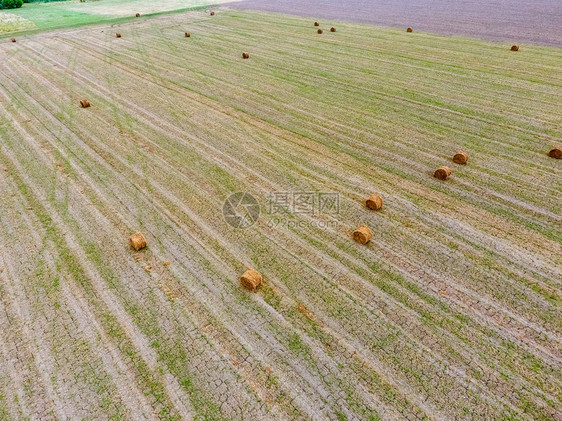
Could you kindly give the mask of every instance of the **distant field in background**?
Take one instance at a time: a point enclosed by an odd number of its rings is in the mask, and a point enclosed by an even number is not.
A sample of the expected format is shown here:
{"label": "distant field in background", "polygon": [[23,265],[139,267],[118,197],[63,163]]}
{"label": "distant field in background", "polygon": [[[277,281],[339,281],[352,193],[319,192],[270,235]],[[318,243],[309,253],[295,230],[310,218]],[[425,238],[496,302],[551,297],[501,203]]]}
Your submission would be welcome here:
{"label": "distant field in background", "polygon": [[[0,11],[0,36],[19,31],[26,31],[32,29],[46,30],[58,28],[63,28],[121,20],[133,17],[136,13],[147,14],[161,13],[192,8],[204,7],[208,5],[223,3],[224,0],[107,0],[81,2],[77,0],[69,0],[71,1],[44,3],[27,3],[21,8]],[[14,16],[21,18],[18,22]]]}
{"label": "distant field in background", "polygon": [[320,0],[244,0],[228,6],[237,8],[261,10],[302,15],[315,18],[343,20],[401,27],[413,27],[418,30],[449,35],[465,35],[497,41],[510,41],[514,43],[530,43],[562,47],[562,5],[560,0],[493,0]]}
{"label": "distant field in background", "polygon": [[[562,161],[547,157],[548,150],[562,140],[562,49],[525,45],[517,54],[508,50],[511,45],[386,27],[322,20],[323,35],[317,35],[312,19],[269,13],[219,9],[213,18],[201,11],[18,37],[18,43],[0,42],[0,419],[128,419],[335,420],[553,420],[562,418],[562,229]],[[338,194],[341,208],[310,212],[275,212],[269,203],[274,193]],[[234,192],[250,192],[262,206],[261,219],[248,230],[236,230],[224,221],[223,202]],[[255,295],[242,289],[237,278],[250,266],[264,274],[265,284]],[[351,231],[359,224],[370,225],[375,237],[367,247],[352,242]],[[128,236],[140,230],[148,238],[149,248],[136,254],[128,245]],[[363,201],[371,192],[384,196],[384,209],[368,212]],[[454,173],[446,183],[432,177],[434,169],[448,164]],[[457,149],[469,151],[469,165],[457,166],[450,160]],[[81,110],[80,99],[88,99],[93,107]]]}

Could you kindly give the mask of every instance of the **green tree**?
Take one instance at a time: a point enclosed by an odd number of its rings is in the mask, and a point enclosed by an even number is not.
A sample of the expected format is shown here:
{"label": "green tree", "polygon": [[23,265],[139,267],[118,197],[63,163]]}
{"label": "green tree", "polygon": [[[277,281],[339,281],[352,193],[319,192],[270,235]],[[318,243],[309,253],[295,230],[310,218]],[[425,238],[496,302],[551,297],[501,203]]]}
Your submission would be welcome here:
{"label": "green tree", "polygon": [[10,9],[22,7],[23,3],[23,0],[0,0],[0,9]]}

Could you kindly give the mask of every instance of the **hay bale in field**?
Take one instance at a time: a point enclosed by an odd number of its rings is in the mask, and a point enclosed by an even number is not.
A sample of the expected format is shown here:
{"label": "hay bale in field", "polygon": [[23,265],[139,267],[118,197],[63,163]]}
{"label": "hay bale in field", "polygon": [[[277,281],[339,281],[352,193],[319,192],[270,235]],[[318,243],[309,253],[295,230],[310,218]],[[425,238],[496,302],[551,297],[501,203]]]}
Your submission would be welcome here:
{"label": "hay bale in field", "polygon": [[413,32],[413,30],[410,26],[409,28],[408,26],[407,31],[409,33]]}
{"label": "hay bale in field", "polygon": [[322,29],[318,29],[317,33],[319,34],[323,34],[323,30]]}
{"label": "hay bale in field", "polygon": [[468,153],[464,151],[460,150],[461,151],[457,151],[453,158],[453,162],[457,163],[458,164],[466,164],[468,160]]}
{"label": "hay bale in field", "polygon": [[116,38],[121,38],[121,34],[120,33],[116,33]]}
{"label": "hay bale in field", "polygon": [[435,171],[434,176],[434,177],[439,179],[441,180],[445,180],[449,178],[452,172],[451,171],[449,167],[445,166],[441,166]]}
{"label": "hay bale in field", "polygon": [[331,27],[330,30],[332,32],[336,32],[336,28],[335,27]]}
{"label": "hay bale in field", "polygon": [[378,210],[382,208],[383,204],[383,200],[381,196],[376,194],[371,194],[367,200],[366,201],[366,207],[372,210]]}
{"label": "hay bale in field", "polygon": [[185,32],[185,37],[189,38],[190,37],[190,33],[189,32]]}
{"label": "hay bale in field", "polygon": [[82,108],[87,108],[91,106],[88,100],[84,99],[82,100],[80,100],[80,104]]}
{"label": "hay bale in field", "polygon": [[15,38],[11,38],[11,42],[14,43],[16,42],[16,39]]}
{"label": "hay bale in field", "polygon": [[243,52],[242,55],[243,59],[249,59],[250,57],[249,53],[247,52]]}
{"label": "hay bale in field", "polygon": [[137,251],[141,250],[147,246],[147,242],[145,238],[141,232],[139,232],[131,236],[129,240],[132,247]]}
{"label": "hay bale in field", "polygon": [[262,283],[262,277],[259,272],[253,269],[247,269],[245,273],[240,277],[240,281],[243,287],[253,291]]}
{"label": "hay bale in field", "polygon": [[137,18],[140,17],[140,13],[136,13],[136,16]]}
{"label": "hay bale in field", "polygon": [[319,22],[314,22],[314,26],[318,27],[319,26],[320,26]]}
{"label": "hay bale in field", "polygon": [[215,14],[214,10],[213,12],[212,10],[210,13],[210,16],[214,16]]}
{"label": "hay bale in field", "polygon": [[372,238],[372,233],[370,229],[366,226],[362,225],[357,227],[357,228],[353,233],[353,239],[358,243],[363,244],[367,244]]}
{"label": "hay bale in field", "polygon": [[519,46],[518,45],[514,45],[511,47],[511,51],[517,51],[519,50]]}
{"label": "hay bale in field", "polygon": [[551,157],[557,159],[562,159],[562,146],[557,146],[550,150],[549,155]]}

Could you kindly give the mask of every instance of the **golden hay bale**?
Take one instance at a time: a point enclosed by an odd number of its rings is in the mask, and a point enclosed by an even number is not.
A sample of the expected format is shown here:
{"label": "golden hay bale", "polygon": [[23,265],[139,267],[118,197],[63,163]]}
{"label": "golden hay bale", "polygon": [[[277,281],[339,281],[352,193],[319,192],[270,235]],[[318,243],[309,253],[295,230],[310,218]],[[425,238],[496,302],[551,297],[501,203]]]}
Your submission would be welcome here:
{"label": "golden hay bale", "polygon": [[243,287],[253,291],[262,283],[262,277],[259,272],[253,269],[247,269],[245,273],[240,277],[240,281]]}
{"label": "golden hay bale", "polygon": [[330,30],[332,32],[336,32],[336,28],[335,27],[331,27]]}
{"label": "golden hay bale", "polygon": [[90,104],[88,100],[84,99],[82,100],[80,100],[80,104],[82,108],[86,108],[90,107]]}
{"label": "golden hay bale", "polygon": [[458,164],[466,164],[468,160],[468,153],[464,151],[460,150],[461,151],[457,151],[453,158],[453,162],[457,163]]}
{"label": "golden hay bale", "polygon": [[518,45],[514,45],[511,47],[511,51],[517,51],[519,50],[519,46]]}
{"label": "golden hay bale", "polygon": [[549,156],[556,159],[562,159],[562,146],[556,146],[549,152]]}
{"label": "golden hay bale", "polygon": [[16,41],[16,39],[15,38],[11,38],[11,42],[15,43]]}
{"label": "golden hay bale", "polygon": [[136,13],[136,16],[137,18],[140,17],[140,13]]}
{"label": "golden hay bale", "polygon": [[121,34],[120,33],[116,33],[116,38],[121,38]]}
{"label": "golden hay bale", "polygon": [[147,242],[145,238],[142,233],[139,232],[131,236],[129,240],[132,247],[137,251],[141,250],[147,246]]}
{"label": "golden hay bale", "polygon": [[372,234],[371,230],[366,226],[362,225],[357,227],[357,228],[353,233],[353,240],[361,244],[366,244],[371,240],[373,235]]}
{"label": "golden hay bale", "polygon": [[323,30],[322,29],[318,29],[317,33],[319,34],[323,34]]}
{"label": "golden hay bale", "polygon": [[441,166],[435,171],[434,176],[434,177],[439,179],[442,180],[446,180],[451,174],[452,173],[449,167],[445,166]]}
{"label": "golden hay bale", "polygon": [[243,52],[242,55],[243,59],[249,59],[250,56],[248,52]]}
{"label": "golden hay bale", "polygon": [[189,32],[185,32],[185,37],[190,37],[190,33]]}
{"label": "golden hay bale", "polygon": [[410,26],[409,28],[408,26],[407,31],[409,33],[413,32],[413,30]]}
{"label": "golden hay bale", "polygon": [[210,13],[211,16],[214,16],[215,14],[214,10],[213,12],[212,10]]}
{"label": "golden hay bale", "polygon": [[376,194],[371,194],[367,200],[366,201],[366,207],[372,210],[378,210],[382,208],[383,204],[383,200],[381,196]]}
{"label": "golden hay bale", "polygon": [[319,22],[314,22],[314,26],[318,27],[319,26],[320,26]]}

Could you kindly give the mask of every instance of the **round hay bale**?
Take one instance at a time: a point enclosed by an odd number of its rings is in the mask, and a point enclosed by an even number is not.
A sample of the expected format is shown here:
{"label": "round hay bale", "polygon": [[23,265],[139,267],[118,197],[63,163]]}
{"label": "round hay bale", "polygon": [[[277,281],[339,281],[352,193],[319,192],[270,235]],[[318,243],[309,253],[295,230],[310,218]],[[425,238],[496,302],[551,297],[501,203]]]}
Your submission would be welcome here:
{"label": "round hay bale", "polygon": [[458,164],[466,164],[468,160],[468,153],[464,151],[460,150],[461,151],[457,151],[453,158],[453,162],[457,163]]}
{"label": "round hay bale", "polygon": [[80,100],[80,104],[82,108],[86,108],[90,107],[90,104],[88,100],[84,99],[82,100]]}
{"label": "round hay bale", "polygon": [[140,13],[136,13],[136,16],[137,18],[140,17]]}
{"label": "round hay bale", "polygon": [[556,146],[549,152],[549,156],[556,159],[562,159],[562,146]]}
{"label": "round hay bale", "polygon": [[210,13],[210,16],[214,16],[215,14],[214,10],[213,12],[212,10]]}
{"label": "round hay bale", "polygon": [[366,226],[362,225],[357,227],[357,228],[353,233],[353,239],[358,243],[363,244],[367,244],[372,238],[372,233],[370,229]]}
{"label": "round hay bale", "polygon": [[366,207],[372,210],[379,210],[382,208],[383,204],[383,200],[381,196],[376,194],[371,194],[367,200],[366,201]]}
{"label": "round hay bale", "polygon": [[249,59],[250,57],[249,53],[247,52],[243,52],[242,55],[243,59]]}
{"label": "round hay bale", "polygon": [[331,27],[330,31],[332,32],[336,32],[336,28],[335,27]]}
{"label": "round hay bale", "polygon": [[519,46],[518,45],[514,45],[511,47],[511,51],[517,51],[519,50]]}
{"label": "round hay bale", "polygon": [[121,38],[121,34],[120,33],[116,33],[116,38]]}
{"label": "round hay bale", "polygon": [[319,34],[323,34],[323,30],[322,29],[318,29],[317,33]]}
{"label": "round hay bale", "polygon": [[190,33],[189,32],[185,32],[185,37],[189,38],[190,37]]}
{"label": "round hay bale", "polygon": [[11,42],[15,43],[16,41],[16,39],[15,38],[11,38]]}
{"label": "round hay bale", "polygon": [[137,251],[141,250],[147,246],[147,242],[145,238],[142,233],[139,232],[131,236],[129,240],[132,247]]}
{"label": "round hay bale", "polygon": [[320,26],[319,22],[314,22],[314,26],[318,27],[319,26]]}
{"label": "round hay bale", "polygon": [[449,167],[445,166],[441,166],[435,171],[434,176],[434,177],[439,179],[441,180],[445,180],[449,178],[452,172],[451,171]]}
{"label": "round hay bale", "polygon": [[262,277],[259,272],[253,269],[247,269],[245,273],[240,277],[240,281],[242,286],[254,292],[258,286],[262,283]]}
{"label": "round hay bale", "polygon": [[407,31],[409,33],[413,32],[413,30],[410,26],[409,28],[408,26]]}

